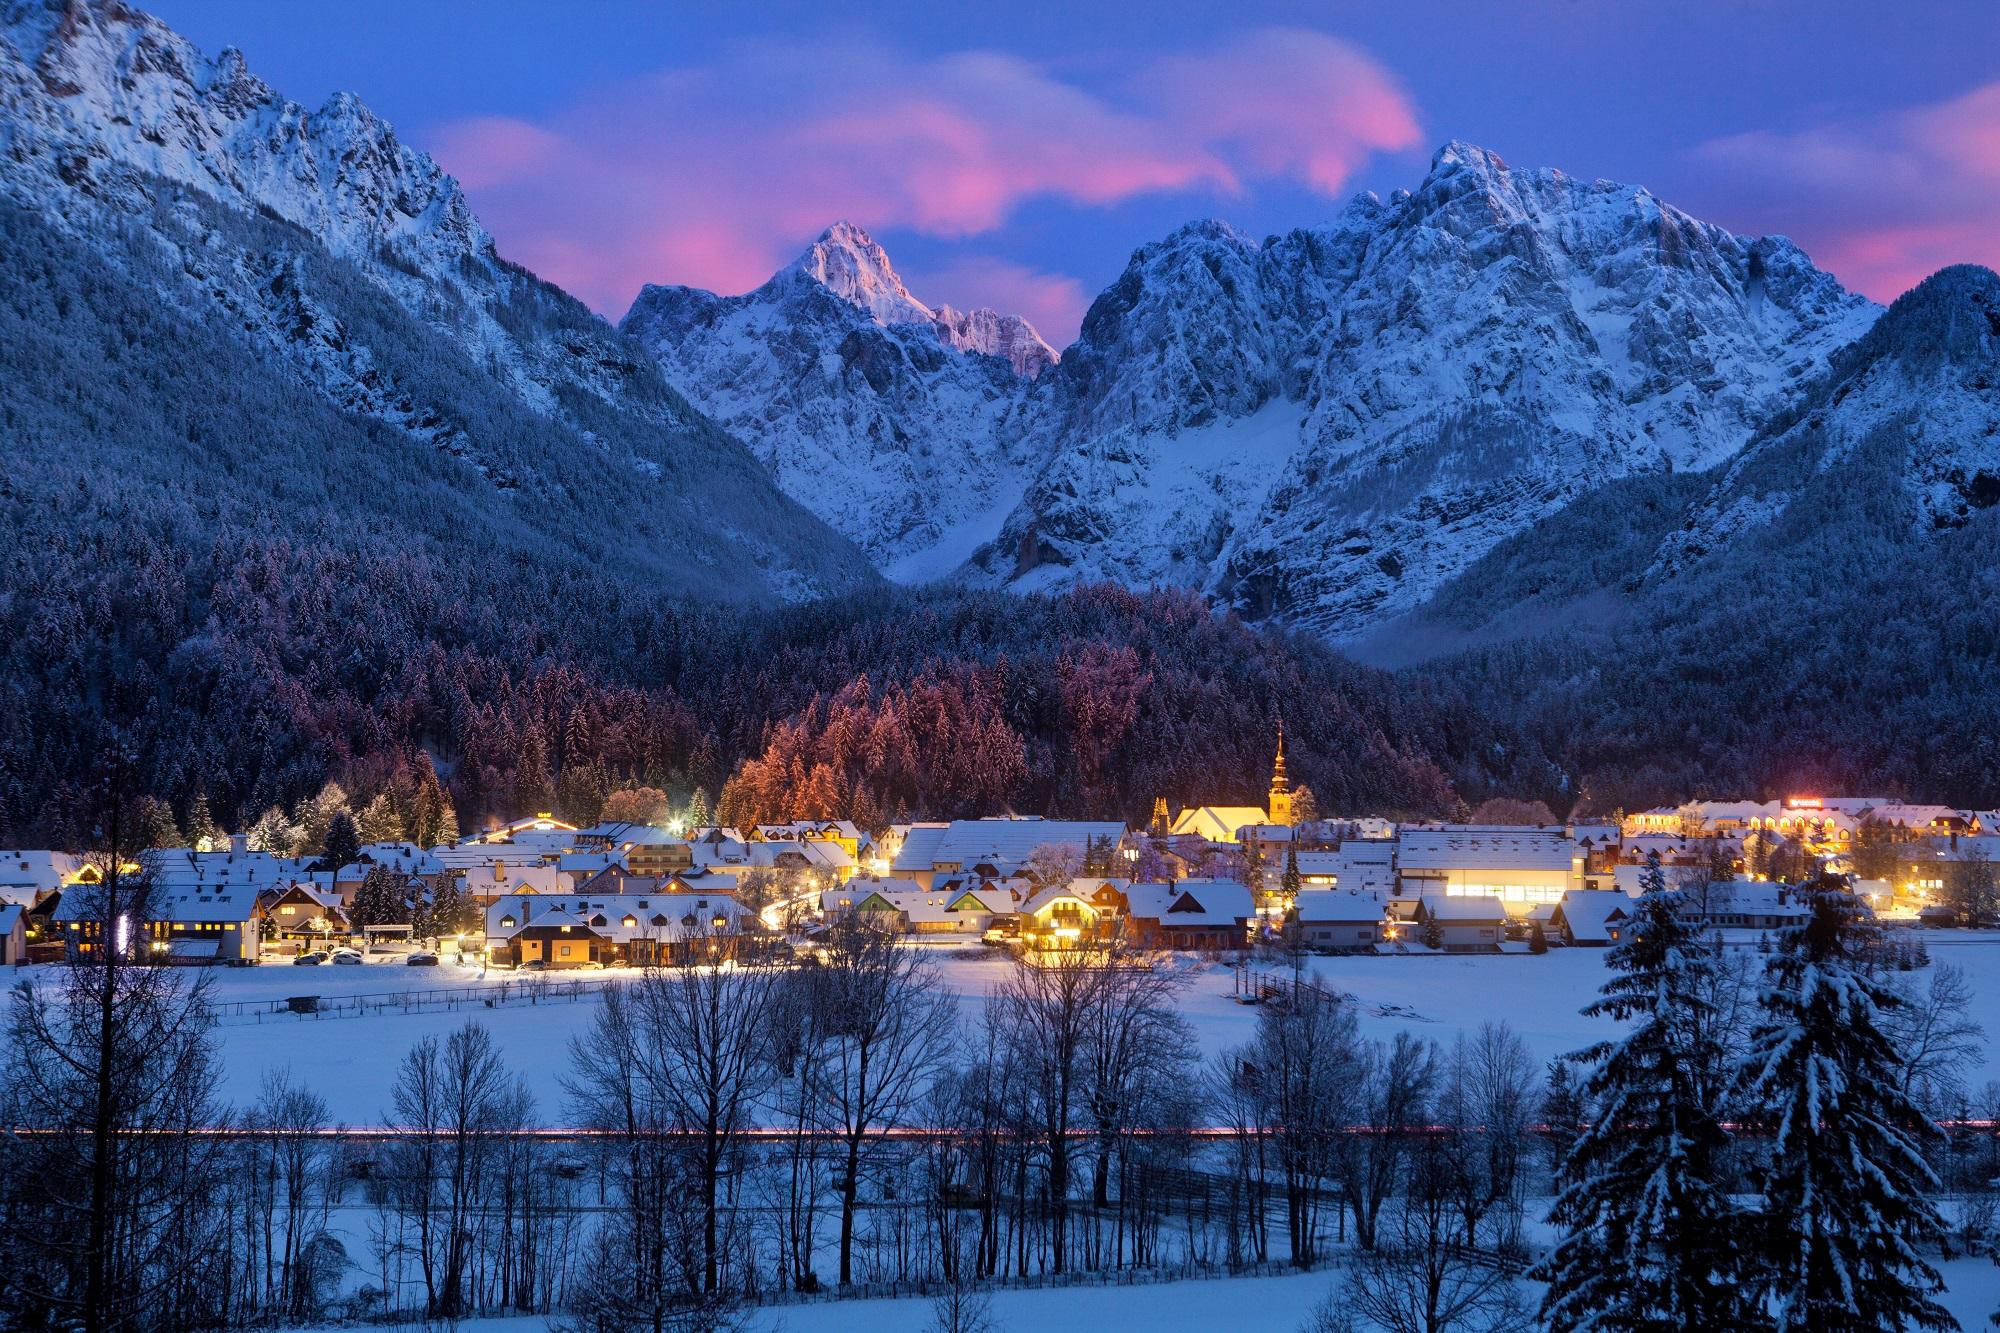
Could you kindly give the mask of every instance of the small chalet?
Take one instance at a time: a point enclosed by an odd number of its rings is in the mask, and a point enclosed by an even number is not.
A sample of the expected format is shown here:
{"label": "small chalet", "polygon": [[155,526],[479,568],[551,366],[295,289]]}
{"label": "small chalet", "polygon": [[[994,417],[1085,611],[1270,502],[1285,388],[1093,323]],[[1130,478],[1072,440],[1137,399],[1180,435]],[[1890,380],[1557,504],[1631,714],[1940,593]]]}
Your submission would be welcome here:
{"label": "small chalet", "polygon": [[727,952],[754,918],[750,911],[731,898],[679,894],[609,895],[547,895],[524,893],[499,900],[486,909],[486,949],[490,961],[502,964],[541,963],[553,968],[659,964],[685,957],[692,951]]}
{"label": "small chalet", "polygon": [[1498,896],[1425,895],[1417,901],[1412,918],[1416,939],[1421,941],[1431,935],[1434,927],[1442,951],[1452,953],[1495,952],[1504,936],[1508,913],[1502,901]]}
{"label": "small chalet", "polygon": [[1295,909],[1300,939],[1308,948],[1338,952],[1370,952],[1385,939],[1386,922],[1390,914],[1387,890],[1305,889],[1296,896]]}
{"label": "small chalet", "polygon": [[821,895],[822,913],[830,920],[849,913],[878,928],[915,936],[977,939],[1001,920],[1010,919],[1014,912],[1013,896],[1005,889],[953,880],[939,882],[927,890],[906,879],[854,880]]}
{"label": "small chalet", "polygon": [[259,910],[263,924],[263,940],[296,945],[301,953],[311,947],[347,937],[350,927],[338,895],[309,885],[295,884],[266,891],[261,897]]}
{"label": "small chalet", "polygon": [[1236,951],[1248,947],[1250,923],[1255,914],[1250,889],[1236,881],[1207,879],[1162,883],[1137,883],[1122,890],[1127,903],[1125,928],[1127,940],[1139,948],[1211,951]]}
{"label": "small chalet", "polygon": [[1579,889],[1566,891],[1551,913],[1548,928],[1557,931],[1571,945],[1604,947],[1619,942],[1630,926],[1635,910],[1632,897],[1621,891],[1598,889]]}

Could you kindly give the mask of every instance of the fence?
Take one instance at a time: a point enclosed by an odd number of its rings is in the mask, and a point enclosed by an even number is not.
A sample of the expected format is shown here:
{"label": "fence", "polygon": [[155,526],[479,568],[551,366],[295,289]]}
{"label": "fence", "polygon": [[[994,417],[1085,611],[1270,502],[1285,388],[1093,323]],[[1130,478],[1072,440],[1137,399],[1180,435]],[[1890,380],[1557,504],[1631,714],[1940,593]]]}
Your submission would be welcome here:
{"label": "fence", "polygon": [[306,995],[211,1003],[209,1012],[218,1025],[231,1026],[280,1021],[305,1021],[375,1015],[488,1009],[510,1005],[573,1002],[596,997],[619,981],[608,978],[544,978],[512,979],[496,983],[354,995]]}

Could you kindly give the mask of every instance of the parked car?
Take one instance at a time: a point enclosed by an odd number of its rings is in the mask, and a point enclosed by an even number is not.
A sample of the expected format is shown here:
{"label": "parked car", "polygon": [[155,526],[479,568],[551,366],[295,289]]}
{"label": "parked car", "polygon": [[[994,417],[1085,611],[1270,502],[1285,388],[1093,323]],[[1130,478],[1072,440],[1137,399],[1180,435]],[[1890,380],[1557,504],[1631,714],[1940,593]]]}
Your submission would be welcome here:
{"label": "parked car", "polygon": [[318,951],[312,951],[295,956],[292,961],[293,965],[318,965],[326,962],[329,956],[325,953]]}
{"label": "parked car", "polygon": [[520,970],[527,971],[545,971],[549,968],[546,960],[534,959],[520,963]]}
{"label": "parked car", "polygon": [[405,960],[406,966],[417,967],[434,967],[440,965],[437,955],[426,952],[418,952],[410,955]]}
{"label": "parked car", "polygon": [[363,955],[357,951],[350,949],[338,949],[333,952],[330,959],[331,963],[339,965],[361,965],[365,961]]}

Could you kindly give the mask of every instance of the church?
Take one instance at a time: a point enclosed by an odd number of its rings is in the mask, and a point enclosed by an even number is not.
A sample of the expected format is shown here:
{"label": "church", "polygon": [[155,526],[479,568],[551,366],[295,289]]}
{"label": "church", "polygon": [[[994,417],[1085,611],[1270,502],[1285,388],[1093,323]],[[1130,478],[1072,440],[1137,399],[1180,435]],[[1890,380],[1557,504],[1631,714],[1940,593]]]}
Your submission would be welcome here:
{"label": "church", "polygon": [[1277,745],[1266,807],[1234,806],[1203,806],[1184,809],[1169,824],[1164,797],[1156,799],[1152,827],[1173,837],[1192,836],[1214,843],[1238,843],[1242,828],[1273,825],[1291,826],[1293,822],[1293,796],[1286,769],[1283,723],[1277,725]]}

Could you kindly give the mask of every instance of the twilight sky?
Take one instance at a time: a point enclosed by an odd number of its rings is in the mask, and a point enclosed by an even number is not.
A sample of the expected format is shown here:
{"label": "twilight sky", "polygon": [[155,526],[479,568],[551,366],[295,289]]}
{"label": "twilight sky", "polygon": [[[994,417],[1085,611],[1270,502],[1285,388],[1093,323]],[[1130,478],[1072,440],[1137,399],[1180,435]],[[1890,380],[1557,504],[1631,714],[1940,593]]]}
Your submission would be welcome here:
{"label": "twilight sky", "polygon": [[149,0],[148,6],[209,52],[232,43],[280,91],[312,106],[350,88],[459,177],[502,250],[616,319],[647,280],[747,291],[843,216],[872,230],[921,300],[1025,313],[1059,348],[1132,249],[1195,217],[1223,217],[1257,236],[1330,218],[1352,193],[1415,184],[1436,145],[1454,136],[1489,146],[1513,163],[1643,184],[1694,214],[1744,232],[1785,232],[1849,284],[1885,301],[1948,261],[2000,262],[2000,4],[1990,0],[1673,0],[1401,0],[1381,2],[1009,0],[1005,3],[643,3],[639,0],[349,0],[311,6],[262,0]]}

